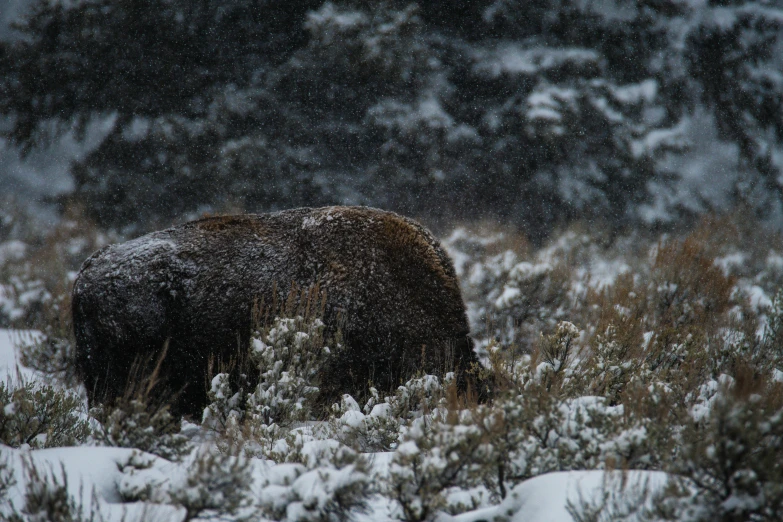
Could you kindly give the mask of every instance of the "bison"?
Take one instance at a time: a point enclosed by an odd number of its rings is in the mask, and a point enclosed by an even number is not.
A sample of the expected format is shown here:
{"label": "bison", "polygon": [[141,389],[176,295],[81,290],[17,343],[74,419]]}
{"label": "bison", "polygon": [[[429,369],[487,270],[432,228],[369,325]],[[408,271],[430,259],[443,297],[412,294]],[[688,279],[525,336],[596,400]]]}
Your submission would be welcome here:
{"label": "bison", "polygon": [[110,401],[120,396],[134,377],[131,370],[139,360],[156,358],[166,346],[166,355],[159,364],[159,376],[170,391],[181,391],[171,408],[178,414],[200,415],[206,403],[211,361],[236,359],[249,348],[254,304],[272,300],[277,288],[318,286],[324,293],[323,321],[331,334],[340,329],[343,348],[332,355],[319,377],[329,401],[345,393],[364,395],[369,381],[378,389],[391,389],[418,371],[437,374],[453,369],[463,390],[469,384],[471,365],[476,362],[465,309],[452,263],[432,234],[415,221],[390,212],[364,207],[299,208],[275,213],[207,217],[101,249],[85,261],[73,286],[72,306],[77,365],[91,403]]}

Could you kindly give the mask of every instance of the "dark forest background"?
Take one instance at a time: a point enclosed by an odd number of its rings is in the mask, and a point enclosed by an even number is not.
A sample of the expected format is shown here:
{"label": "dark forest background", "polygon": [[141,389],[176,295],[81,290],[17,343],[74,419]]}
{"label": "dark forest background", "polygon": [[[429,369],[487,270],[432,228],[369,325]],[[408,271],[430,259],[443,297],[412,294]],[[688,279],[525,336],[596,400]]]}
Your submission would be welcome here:
{"label": "dark forest background", "polygon": [[[77,205],[98,225],[133,234],[208,212],[257,211],[338,203],[375,205],[418,217],[432,223],[492,219],[518,226],[536,240],[569,220],[596,220],[611,227],[666,225],[714,209],[714,202],[694,194],[677,193],[698,163],[698,184],[727,183],[728,206],[740,206],[769,221],[780,220],[783,194],[783,9],[780,1],[568,0],[389,1],[137,0],[35,0],[23,9],[12,37],[0,43],[0,105],[5,140],[26,154],[69,134],[83,140],[90,125],[99,120],[106,129],[98,143],[69,166],[74,187],[57,200],[63,207]],[[709,162],[716,150],[729,150],[728,179]],[[712,147],[698,148],[697,140],[711,135]]]}

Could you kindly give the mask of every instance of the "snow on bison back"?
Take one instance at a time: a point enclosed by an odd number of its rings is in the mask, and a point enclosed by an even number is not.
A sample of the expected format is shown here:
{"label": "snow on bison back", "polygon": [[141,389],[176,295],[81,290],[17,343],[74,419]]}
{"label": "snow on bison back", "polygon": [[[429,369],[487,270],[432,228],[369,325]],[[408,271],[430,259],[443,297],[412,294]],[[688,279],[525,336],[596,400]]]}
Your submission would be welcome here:
{"label": "snow on bison back", "polygon": [[437,374],[456,369],[462,386],[467,382],[466,369],[476,361],[463,302],[452,263],[433,236],[418,223],[393,213],[364,207],[298,208],[271,214],[209,217],[103,248],[85,261],[75,282],[72,303],[78,367],[92,403],[108,401],[123,395],[135,360],[156,358],[169,342],[159,373],[168,390],[184,390],[173,405],[174,412],[199,415],[206,403],[211,360],[234,360],[248,348],[254,302],[270,303],[277,288],[309,288],[318,283],[326,298],[324,321],[332,334],[340,327],[344,347],[332,355],[320,374],[326,401],[338,399],[342,393],[364,395],[370,382],[379,389],[390,389],[418,371]]}

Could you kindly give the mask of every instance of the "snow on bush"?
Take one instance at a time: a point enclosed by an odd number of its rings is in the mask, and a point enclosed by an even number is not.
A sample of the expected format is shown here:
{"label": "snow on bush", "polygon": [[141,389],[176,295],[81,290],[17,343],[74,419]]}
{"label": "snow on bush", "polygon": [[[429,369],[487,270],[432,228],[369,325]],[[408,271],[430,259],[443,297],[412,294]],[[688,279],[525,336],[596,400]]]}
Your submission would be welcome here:
{"label": "snow on bush", "polygon": [[93,438],[103,445],[125,448],[133,448],[160,456],[167,459],[177,460],[190,452],[190,444],[188,439],[180,433],[180,424],[171,414],[166,405],[154,405],[141,396],[121,401],[118,405],[93,408],[89,413],[99,422],[93,431]]}
{"label": "snow on bush", "polygon": [[250,464],[246,459],[222,455],[213,450],[206,449],[193,454],[188,466],[187,474],[183,483],[171,488],[169,494],[173,504],[185,507],[186,513],[183,522],[197,517],[206,519],[236,515],[243,511],[247,512],[252,502],[249,497],[249,489],[252,482]]}
{"label": "snow on bush", "polygon": [[375,488],[371,479],[368,461],[364,456],[332,440],[307,442],[299,448],[297,462],[274,464],[273,462],[219,453],[213,448],[203,447],[179,463],[170,463],[148,454],[134,453],[123,466],[123,476],[118,485],[121,494],[126,501],[145,501],[179,506],[185,513],[184,520],[197,519],[245,520],[308,521],[341,521],[366,511],[369,499]]}
{"label": "snow on bush", "polygon": [[682,445],[671,469],[677,475],[670,488],[670,494],[660,501],[669,513],[663,520],[681,520],[696,522],[712,520],[779,520],[783,518],[783,417],[783,384],[760,381],[755,382],[744,374],[743,382],[726,381],[718,390],[704,415],[695,415],[685,426],[682,436]]}
{"label": "snow on bush", "polygon": [[52,387],[31,382],[16,384],[0,381],[0,443],[13,447],[26,446],[33,448],[44,448],[75,445],[85,442],[90,432],[89,425],[84,419],[84,413],[81,399],[73,393]]}
{"label": "snow on bush", "polygon": [[[384,401],[379,401],[378,393],[375,388],[370,388],[371,397],[362,409],[350,395],[345,395],[339,404],[333,405],[333,415],[330,422],[331,435],[340,442],[361,452],[389,451],[397,447],[401,430],[406,420],[400,410],[400,403],[395,400],[400,396],[386,397]],[[408,390],[409,386],[401,386],[400,389]]]}
{"label": "snow on bush", "polygon": [[324,323],[318,318],[307,320],[303,317],[299,316],[295,318],[277,318],[272,326],[253,339],[251,345],[251,360],[260,372],[260,380],[258,386],[247,398],[248,413],[253,420],[261,425],[283,424],[307,417],[309,406],[319,390],[313,383],[326,358],[330,353],[330,349],[323,344]]}
{"label": "snow on bush", "polygon": [[274,458],[281,448],[288,448],[285,437],[296,439],[297,434],[289,431],[297,424],[310,419],[313,413],[319,390],[317,384],[318,372],[331,352],[323,337],[324,324],[319,318],[302,315],[291,317],[276,317],[269,326],[263,326],[258,329],[250,343],[249,368],[258,374],[258,383],[253,391],[233,390],[227,374],[221,373],[213,377],[209,394],[210,402],[203,414],[202,425],[223,432],[229,445],[242,444],[246,454]]}
{"label": "snow on bush", "polygon": [[172,463],[152,455],[135,451],[121,465],[122,475],[117,483],[118,491],[125,502],[143,501],[174,506],[184,513],[182,520],[186,521],[196,518],[203,520],[249,520],[255,512],[251,489],[253,482],[253,463],[245,458],[222,454],[213,447],[201,446],[180,462]]}
{"label": "snow on bush", "polygon": [[[456,513],[474,508],[482,503],[482,491],[472,492],[484,467],[482,463],[487,457],[488,449],[484,443],[482,430],[478,426],[467,423],[451,422],[435,417],[428,419],[423,417],[416,420],[406,434],[404,441],[395,450],[390,466],[387,494],[400,505],[402,520],[417,521],[430,520],[440,509]],[[453,494],[458,491],[468,494],[459,496]]]}
{"label": "snow on bush", "polygon": [[[615,259],[605,259],[588,235],[571,230],[531,256],[526,244],[507,232],[496,232],[486,236],[478,235],[465,229],[458,229],[444,243],[456,262],[475,335],[481,339],[496,338],[502,345],[528,349],[542,332],[550,332],[560,321],[582,315],[582,302],[589,287],[613,283],[619,272],[627,271],[627,266]],[[591,272],[593,266],[604,270]]]}
{"label": "snow on bush", "polygon": [[259,498],[259,507],[262,514],[273,520],[292,522],[336,522],[346,520],[367,510],[369,498],[374,489],[367,460],[360,454],[336,442],[337,441],[308,441],[300,450],[300,463],[282,464],[272,467],[262,480],[262,488]]}

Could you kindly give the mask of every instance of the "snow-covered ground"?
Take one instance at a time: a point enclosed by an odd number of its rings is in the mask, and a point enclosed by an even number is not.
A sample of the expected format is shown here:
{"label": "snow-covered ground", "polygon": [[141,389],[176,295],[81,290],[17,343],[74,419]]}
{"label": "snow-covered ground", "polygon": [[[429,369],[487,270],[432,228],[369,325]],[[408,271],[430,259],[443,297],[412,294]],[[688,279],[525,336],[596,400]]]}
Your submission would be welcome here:
{"label": "snow-covered ground", "polygon": [[[0,462],[7,465],[15,483],[7,493],[10,504],[21,511],[25,501],[26,487],[32,470],[65,486],[76,506],[82,506],[84,513],[99,512],[105,521],[178,520],[185,516],[184,508],[156,502],[127,502],[132,492],[147,489],[157,490],[157,498],[165,497],[164,493],[186,483],[189,469],[198,455],[198,449],[181,462],[173,462],[132,449],[94,446],[66,447],[37,450],[0,446]],[[572,520],[568,506],[599,506],[608,499],[627,498],[629,502],[641,502],[638,491],[655,492],[666,483],[666,475],[659,472],[631,472],[571,471],[544,474],[517,485],[500,504],[453,516],[442,513],[437,516],[439,521],[477,522],[481,520],[495,520],[551,522],[568,522]],[[32,333],[0,329],[0,375],[6,383],[19,379],[36,380],[36,373],[19,365],[16,343]],[[254,459],[250,465],[254,498],[267,498],[287,482],[285,475],[291,471],[292,465]],[[378,521],[393,520],[400,515],[393,502],[377,495],[370,501],[367,512],[357,514],[356,520]],[[319,480],[307,480],[306,473],[292,483],[301,503],[316,502],[323,493]],[[371,456],[371,473],[382,478],[388,471],[391,453],[378,453]],[[289,510],[288,520],[297,520],[295,510]],[[11,506],[0,507],[0,517]]]}

